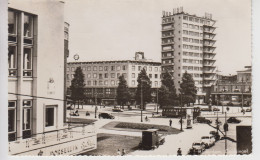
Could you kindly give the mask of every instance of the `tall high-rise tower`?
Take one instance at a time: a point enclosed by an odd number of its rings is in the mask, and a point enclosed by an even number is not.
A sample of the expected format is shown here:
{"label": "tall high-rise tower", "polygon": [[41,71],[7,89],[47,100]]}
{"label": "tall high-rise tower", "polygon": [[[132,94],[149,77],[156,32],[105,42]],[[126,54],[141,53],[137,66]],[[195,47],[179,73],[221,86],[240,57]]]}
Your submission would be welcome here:
{"label": "tall high-rise tower", "polygon": [[214,26],[216,21],[212,19],[212,15],[207,13],[206,12],[204,17],[201,17],[183,12],[182,6],[181,8],[173,9],[173,13],[163,11],[162,24],[161,60],[162,60],[162,73],[168,70],[172,75],[174,79],[174,83],[178,94],[183,73],[186,71],[192,75],[196,85],[197,89],[197,103],[203,103],[209,99],[209,94],[210,87],[214,84],[216,79],[215,62],[215,51],[216,47],[214,45],[216,41],[215,38],[215,31],[216,27]]}

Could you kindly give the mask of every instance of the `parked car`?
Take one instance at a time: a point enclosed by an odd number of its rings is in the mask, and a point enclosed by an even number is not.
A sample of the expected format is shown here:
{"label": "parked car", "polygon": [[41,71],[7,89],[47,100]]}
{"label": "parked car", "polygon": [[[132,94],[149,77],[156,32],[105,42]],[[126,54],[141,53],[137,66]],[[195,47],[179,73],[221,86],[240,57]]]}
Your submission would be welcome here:
{"label": "parked car", "polygon": [[99,118],[109,119],[113,119],[116,118],[112,115],[108,113],[100,113],[99,116]]}
{"label": "parked car", "polygon": [[235,117],[231,117],[226,121],[229,123],[240,123],[242,121],[240,120]]}
{"label": "parked car", "polygon": [[200,123],[204,123],[211,124],[213,122],[211,120],[207,119],[204,117],[197,117],[197,122]]}
{"label": "parked car", "polygon": [[201,111],[213,111],[208,108],[201,108]]}
{"label": "parked car", "polygon": [[111,110],[114,112],[123,112],[123,110],[117,107],[115,107]]}
{"label": "parked car", "polygon": [[246,112],[251,112],[252,110],[253,109],[250,108],[246,109]]}
{"label": "parked car", "polygon": [[192,144],[193,154],[201,154],[205,149],[205,144],[204,144],[201,142],[195,142]]}
{"label": "parked car", "polygon": [[220,111],[220,109],[218,108],[213,108],[213,111]]}
{"label": "parked car", "polygon": [[204,147],[208,148],[214,145],[216,140],[215,139],[213,135],[209,135],[207,136],[202,136],[201,138],[201,142],[206,146]]}
{"label": "parked car", "polygon": [[71,106],[68,106],[67,109],[68,110],[72,110],[75,109]]}
{"label": "parked car", "polygon": [[217,141],[220,139],[220,136],[218,132],[216,131],[210,131],[210,134],[214,136],[216,142]]}

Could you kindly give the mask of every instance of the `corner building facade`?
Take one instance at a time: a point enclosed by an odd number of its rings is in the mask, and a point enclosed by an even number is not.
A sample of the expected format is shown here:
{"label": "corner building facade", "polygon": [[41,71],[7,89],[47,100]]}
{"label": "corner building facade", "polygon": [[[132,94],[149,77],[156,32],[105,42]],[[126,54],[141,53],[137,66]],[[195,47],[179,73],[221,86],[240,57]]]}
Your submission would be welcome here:
{"label": "corner building facade", "polygon": [[195,15],[191,15],[182,11],[182,8],[177,8],[179,9],[174,10],[172,15],[170,12],[163,12],[162,23],[161,52],[162,70],[162,74],[167,70],[171,73],[174,79],[174,83],[176,87],[177,93],[179,93],[178,89],[182,80],[182,76],[186,71],[193,76],[194,81],[197,88],[197,96],[196,103],[200,104],[206,102],[209,98],[211,85],[215,84],[216,79],[215,62],[215,51],[216,47],[214,46],[216,41],[215,38],[216,34],[215,33],[215,20],[213,20],[211,14],[205,14],[205,17],[199,17]]}
{"label": "corner building facade", "polygon": [[[8,129],[9,155],[43,155],[48,156],[52,155],[73,154],[80,152],[79,147],[80,142],[76,143],[75,138],[67,136],[73,131],[64,122],[66,119],[64,111],[65,102],[64,97],[65,86],[64,75],[66,65],[67,52],[65,52],[65,48],[64,25],[64,3],[56,0],[42,1],[33,2],[29,0],[20,1],[18,0],[10,0],[8,4]],[[92,143],[87,143],[92,145],[93,149],[96,148],[96,135],[94,134],[89,138]],[[72,145],[76,146],[73,151],[67,152],[56,152],[62,150],[67,150],[66,145]],[[81,142],[86,140],[86,133],[85,137],[74,134],[74,137],[81,137]],[[86,152],[88,148],[83,148]]]}

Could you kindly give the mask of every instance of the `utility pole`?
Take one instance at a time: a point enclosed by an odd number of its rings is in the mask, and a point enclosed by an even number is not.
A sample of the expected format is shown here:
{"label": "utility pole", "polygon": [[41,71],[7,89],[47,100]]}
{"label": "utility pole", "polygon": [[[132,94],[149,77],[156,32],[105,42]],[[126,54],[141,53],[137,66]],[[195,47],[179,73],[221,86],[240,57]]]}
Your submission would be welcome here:
{"label": "utility pole", "polygon": [[183,131],[182,124],[182,112],[183,114],[182,109],[182,90],[181,92],[181,112],[180,110],[181,114],[181,129],[179,130]]}
{"label": "utility pole", "polygon": [[141,111],[141,122],[143,122],[142,114],[143,106],[143,90],[142,88],[143,86],[142,87],[143,83],[142,85],[143,81],[141,78],[141,103],[140,107]]}
{"label": "utility pole", "polygon": [[97,96],[96,87],[95,89],[95,117],[96,119],[97,107]]}
{"label": "utility pole", "polygon": [[[225,130],[225,137],[224,135],[225,139],[225,155],[227,155],[227,136],[226,138],[227,135],[226,134],[227,130]],[[226,118],[226,111],[225,114],[225,123],[227,123]]]}
{"label": "utility pole", "polygon": [[158,87],[157,89],[157,115],[158,113]]}

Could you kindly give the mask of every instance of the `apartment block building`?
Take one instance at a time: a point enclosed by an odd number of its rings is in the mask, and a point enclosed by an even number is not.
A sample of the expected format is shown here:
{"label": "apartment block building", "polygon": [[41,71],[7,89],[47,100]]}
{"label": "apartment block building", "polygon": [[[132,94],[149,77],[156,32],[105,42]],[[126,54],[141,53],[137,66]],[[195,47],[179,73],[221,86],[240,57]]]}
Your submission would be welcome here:
{"label": "apartment block building", "polygon": [[219,104],[226,105],[231,104],[237,106],[247,106],[251,106],[252,95],[251,90],[252,86],[252,75],[251,77],[252,71],[251,66],[245,66],[245,70],[237,71],[237,75],[231,77],[235,77],[237,78],[235,80],[232,78],[232,81],[222,80],[224,79],[218,79],[217,83],[211,87],[211,98],[213,103],[215,104]]}
{"label": "apartment block building", "polygon": [[[145,69],[152,83],[152,89],[160,88],[161,82],[161,62],[155,62],[149,61],[144,58],[144,52],[136,52],[135,60],[102,61],[86,62],[69,62],[67,65],[67,87],[69,88],[71,84],[71,81],[74,77],[74,72],[77,67],[81,67],[85,77],[87,103],[90,104],[98,103],[99,104],[116,104],[116,89],[118,85],[119,81],[119,76],[123,75],[127,82],[129,88],[132,95],[134,95],[138,83],[137,82],[138,75],[143,68]],[[134,99],[132,96],[132,104],[134,103]]]}
{"label": "apartment block building", "polygon": [[[65,89],[64,73],[66,64],[68,46],[64,43],[68,40],[63,36],[68,34],[68,30],[63,29],[68,27],[64,22],[64,2],[56,0],[48,1],[39,3],[28,0],[21,1],[17,0],[9,0],[8,7],[8,100],[8,127],[9,155],[30,155],[34,156],[41,155],[45,156],[58,155],[71,155],[79,153],[83,150],[86,151],[96,148],[96,133],[82,134],[80,128],[70,129],[64,120],[66,120],[64,95]],[[89,148],[81,148],[80,144],[84,141]],[[73,145],[73,149],[67,147]],[[87,130],[90,132],[95,130]]]}
{"label": "apartment block building", "polygon": [[162,73],[163,73],[167,70],[172,74],[177,91],[179,92],[178,88],[180,87],[182,76],[186,71],[193,76],[194,81],[197,88],[197,99],[196,103],[202,103],[208,100],[209,96],[210,87],[214,84],[216,80],[215,63],[216,48],[214,44],[216,43],[215,36],[216,36],[215,31],[215,20],[213,20],[211,14],[207,14],[203,17],[198,16],[190,14],[184,12],[182,6],[181,8],[173,9],[173,13],[163,11],[162,22],[161,27],[162,25],[161,35],[162,33],[161,42],[161,51]]}

